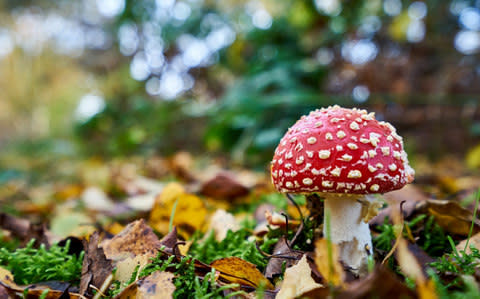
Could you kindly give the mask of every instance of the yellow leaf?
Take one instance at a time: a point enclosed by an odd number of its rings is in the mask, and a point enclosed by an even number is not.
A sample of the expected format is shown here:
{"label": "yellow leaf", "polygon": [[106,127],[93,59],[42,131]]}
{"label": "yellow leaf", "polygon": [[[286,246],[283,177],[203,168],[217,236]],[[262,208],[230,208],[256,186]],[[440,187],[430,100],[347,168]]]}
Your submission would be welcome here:
{"label": "yellow leaf", "polygon": [[321,288],[325,287],[323,285],[315,282],[311,276],[311,270],[309,265],[307,261],[306,255],[304,255],[297,264],[291,267],[286,270],[283,282],[279,292],[276,297],[276,299],[285,299],[296,298],[302,295],[315,289]]}
{"label": "yellow leaf", "polygon": [[229,257],[221,259],[215,261],[210,264],[211,267],[220,272],[219,277],[225,281],[232,283],[237,283],[242,285],[246,285],[256,287],[263,285],[268,289],[272,289],[274,288],[268,279],[266,279],[262,273],[257,269],[255,265],[237,257]]}
{"label": "yellow leaf", "polygon": [[330,242],[325,239],[318,239],[315,243],[315,263],[319,271],[329,284],[337,286],[342,286],[344,281],[345,275],[344,270],[342,266],[339,261],[338,249],[336,245]]}
{"label": "yellow leaf", "polygon": [[170,217],[171,217],[174,206],[175,210],[172,223],[179,229],[179,232],[185,236],[189,236],[193,231],[201,229],[205,222],[207,211],[202,200],[195,195],[186,193],[183,187],[177,183],[169,183],[163,190],[159,196],[155,199],[155,203],[150,215],[149,221],[152,227],[163,234],[167,234],[169,230]]}

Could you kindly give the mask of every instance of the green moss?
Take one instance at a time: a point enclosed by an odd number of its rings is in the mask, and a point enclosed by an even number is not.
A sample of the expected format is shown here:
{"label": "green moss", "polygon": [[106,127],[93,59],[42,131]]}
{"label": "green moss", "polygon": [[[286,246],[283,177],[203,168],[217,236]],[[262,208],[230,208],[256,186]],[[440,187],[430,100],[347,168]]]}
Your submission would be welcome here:
{"label": "green moss", "polygon": [[10,252],[7,248],[0,248],[0,265],[11,271],[14,276],[15,282],[19,284],[30,284],[45,281],[52,281],[54,280],[71,282],[75,284],[79,282],[81,274],[82,263],[84,255],[83,252],[78,256],[68,254],[70,244],[69,240],[64,248],[55,244],[48,249],[42,244],[38,249],[33,248],[35,240],[31,240],[25,248],[20,248]]}

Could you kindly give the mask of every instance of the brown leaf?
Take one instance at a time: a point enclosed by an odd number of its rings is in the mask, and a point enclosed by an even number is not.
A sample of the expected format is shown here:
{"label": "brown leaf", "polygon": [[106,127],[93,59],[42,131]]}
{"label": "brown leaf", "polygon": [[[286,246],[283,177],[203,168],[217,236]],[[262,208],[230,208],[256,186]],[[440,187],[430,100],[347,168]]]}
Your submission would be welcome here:
{"label": "brown leaf", "polygon": [[337,299],[351,299],[384,298],[398,299],[405,298],[416,298],[416,294],[405,285],[387,268],[382,266],[377,266],[374,271],[360,280],[356,280],[349,284],[346,289],[338,294]]}
{"label": "brown leaf", "polygon": [[332,243],[325,239],[318,239],[315,243],[315,263],[318,269],[321,274],[329,284],[336,286],[340,286],[344,285],[345,277],[345,273],[343,267],[339,261],[339,256],[338,249],[334,243]]}
{"label": "brown leaf", "polygon": [[122,299],[137,298],[141,299],[154,298],[172,298],[174,290],[176,289],[173,283],[174,276],[175,277],[173,273],[167,272],[156,271],[150,275],[135,282],[126,287],[121,293],[114,297],[116,299]]}
{"label": "brown leaf", "polygon": [[209,265],[221,273],[220,274],[219,278],[227,282],[232,283],[238,283],[242,285],[251,286],[255,288],[263,284],[265,285],[267,289],[273,289],[273,286],[267,278],[257,269],[255,265],[237,257],[227,257],[214,261]]}
{"label": "brown leaf", "polygon": [[408,184],[401,189],[386,193],[383,196],[389,206],[379,212],[378,215],[371,219],[369,222],[370,225],[380,225],[384,223],[384,219],[388,216],[388,217],[392,218],[392,210],[391,206],[395,205],[399,206],[401,202],[405,202],[402,207],[404,217],[410,216],[415,210],[417,203],[424,201],[429,199],[418,187],[412,184]]}
{"label": "brown leaf", "polygon": [[99,235],[96,231],[90,238],[88,242],[84,239],[84,244],[85,256],[83,261],[82,270],[79,293],[82,295],[86,292],[91,284],[98,288],[100,288],[104,281],[111,273],[113,269],[112,261],[106,258],[103,248],[98,247],[99,239]]}
{"label": "brown leaf", "polygon": [[320,288],[324,288],[323,284],[316,283],[311,276],[311,270],[309,265],[307,261],[307,257],[308,256],[304,255],[297,264],[287,269],[286,268],[284,279],[279,292],[276,298],[279,299],[284,299],[295,298],[301,296],[306,293]]}
{"label": "brown leaf", "polygon": [[[149,263],[151,258],[156,256],[162,244],[156,235],[150,227],[146,225],[144,220],[140,219],[131,223],[123,230],[111,239],[102,242],[102,246],[105,252],[106,257],[114,261],[117,269],[115,276],[119,281],[125,282],[129,280],[132,273],[138,265],[142,267]],[[172,242],[169,238],[168,242]]]}
{"label": "brown leaf", "polygon": [[437,223],[446,231],[453,234],[464,235],[468,235],[473,220],[474,224],[474,233],[480,232],[480,219],[473,219],[473,216],[472,212],[462,207],[456,201],[442,200],[427,200],[418,207],[420,210],[425,211],[434,216]]}
{"label": "brown leaf", "polygon": [[31,239],[36,239],[35,246],[39,246],[40,244],[44,244],[49,245],[52,237],[44,224],[33,224],[28,220],[19,218],[5,213],[0,213],[0,227],[12,233],[10,235],[19,239],[21,243],[21,247],[25,246]]}
{"label": "brown leaf", "polygon": [[149,254],[150,255],[155,256],[161,245],[158,238],[151,228],[147,225],[143,219],[140,219],[129,224],[118,234],[109,240],[104,240],[102,244],[105,254],[109,259],[118,260],[128,256],[133,256]]}
{"label": "brown leaf", "polygon": [[200,190],[200,193],[206,196],[217,198],[221,198],[230,199],[247,195],[250,189],[243,185],[236,180],[231,173],[225,172],[221,172],[211,179],[203,183]]}
{"label": "brown leaf", "polygon": [[298,251],[290,249],[285,240],[285,237],[281,237],[274,247],[273,252],[273,257],[269,261],[266,268],[265,272],[265,276],[270,279],[274,278],[276,276],[281,275],[283,271],[282,270],[284,262],[287,269],[288,268],[294,265],[298,259],[300,259],[303,254],[303,252]]}

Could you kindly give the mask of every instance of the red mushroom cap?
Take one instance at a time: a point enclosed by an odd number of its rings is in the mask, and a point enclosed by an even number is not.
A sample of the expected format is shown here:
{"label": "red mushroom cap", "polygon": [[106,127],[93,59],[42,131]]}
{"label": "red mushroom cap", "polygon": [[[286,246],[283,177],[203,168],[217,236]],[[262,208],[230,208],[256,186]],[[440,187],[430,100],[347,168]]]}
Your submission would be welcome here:
{"label": "red mushroom cap", "polygon": [[402,187],[413,180],[414,170],[409,166],[402,139],[396,132],[395,128],[387,122],[380,122],[376,120],[373,113],[358,109],[347,109],[335,106],[313,111],[307,116],[303,116],[292,126],[281,140],[275,152],[271,167],[272,182],[280,192],[297,193],[323,192],[349,194],[385,193]]}

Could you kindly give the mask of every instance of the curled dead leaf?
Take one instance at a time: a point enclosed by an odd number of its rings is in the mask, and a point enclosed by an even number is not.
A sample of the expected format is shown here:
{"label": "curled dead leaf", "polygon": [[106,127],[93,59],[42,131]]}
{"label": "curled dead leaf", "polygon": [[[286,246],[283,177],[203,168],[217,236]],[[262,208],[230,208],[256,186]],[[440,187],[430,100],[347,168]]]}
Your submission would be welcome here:
{"label": "curled dead leaf", "polygon": [[256,288],[263,284],[267,289],[272,289],[274,288],[270,281],[257,269],[255,265],[240,258],[236,257],[227,257],[212,262],[210,265],[212,267],[219,272],[219,279],[231,283],[237,283],[241,285],[254,287]]}
{"label": "curled dead leaf", "polygon": [[295,265],[287,269],[286,268],[284,279],[279,292],[276,297],[276,299],[285,299],[296,298],[314,290],[325,287],[322,284],[316,283],[311,276],[311,269],[307,261],[307,256],[303,255],[299,262]]}

